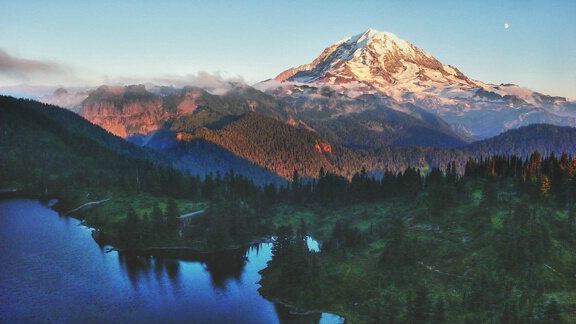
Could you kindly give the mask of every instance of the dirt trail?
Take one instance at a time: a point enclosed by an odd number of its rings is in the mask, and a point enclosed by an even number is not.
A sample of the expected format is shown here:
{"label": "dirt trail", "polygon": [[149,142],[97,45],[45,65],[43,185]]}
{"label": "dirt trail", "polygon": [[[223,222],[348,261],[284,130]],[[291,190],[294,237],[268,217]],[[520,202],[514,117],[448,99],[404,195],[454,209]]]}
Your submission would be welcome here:
{"label": "dirt trail", "polygon": [[191,213],[178,216],[179,219],[185,219],[189,217],[195,216],[199,214],[203,213],[207,210],[199,210],[201,211],[196,211]]}
{"label": "dirt trail", "polygon": [[94,201],[86,203],[76,208],[65,213],[64,215],[68,215],[69,214],[77,211],[90,206],[99,204],[110,200],[113,197],[109,197],[109,198],[102,200],[98,201]]}

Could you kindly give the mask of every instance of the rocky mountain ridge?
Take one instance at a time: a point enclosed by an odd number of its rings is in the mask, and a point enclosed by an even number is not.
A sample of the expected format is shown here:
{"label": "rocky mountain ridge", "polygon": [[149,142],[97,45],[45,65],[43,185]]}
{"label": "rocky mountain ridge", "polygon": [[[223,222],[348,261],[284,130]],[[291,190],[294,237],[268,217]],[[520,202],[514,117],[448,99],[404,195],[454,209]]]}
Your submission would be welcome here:
{"label": "rocky mountain ridge", "polygon": [[240,85],[222,96],[213,95],[198,87],[187,87],[177,90],[165,91],[163,95],[148,91],[144,85],[132,85],[123,87],[102,86],[91,92],[83,102],[80,115],[95,124],[99,125],[110,132],[124,138],[137,135],[146,135],[159,129],[166,123],[170,123],[177,130],[191,130],[197,127],[218,127],[218,123],[226,123],[235,116],[252,111],[264,113],[286,122],[296,124],[290,113],[290,108],[266,94],[247,86]]}

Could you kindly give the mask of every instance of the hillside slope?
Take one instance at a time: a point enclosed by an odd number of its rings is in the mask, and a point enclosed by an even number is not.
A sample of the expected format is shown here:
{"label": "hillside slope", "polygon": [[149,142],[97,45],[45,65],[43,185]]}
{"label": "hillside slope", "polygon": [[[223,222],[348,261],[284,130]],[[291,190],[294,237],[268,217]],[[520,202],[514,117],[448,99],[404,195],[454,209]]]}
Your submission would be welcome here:
{"label": "hillside slope", "polygon": [[65,109],[33,101],[0,96],[0,123],[2,131],[0,135],[0,178],[3,183],[14,182],[26,185],[33,189],[41,188],[46,192],[59,190],[65,183],[74,184],[105,186],[110,185],[135,186],[140,172],[143,178],[147,170],[171,170],[177,161],[152,149],[139,147],[109,133],[72,112]]}
{"label": "hillside slope", "polygon": [[527,158],[534,150],[538,150],[542,155],[548,155],[554,152],[558,155],[565,152],[576,157],[576,128],[570,127],[563,127],[546,124],[534,124],[505,132],[495,137],[473,143],[464,148],[463,151],[476,156],[485,155],[509,155],[513,154]]}
{"label": "hillside slope", "polygon": [[181,140],[190,141],[197,139],[202,139],[214,143],[251,162],[266,168],[286,178],[291,180],[295,169],[303,176],[317,177],[320,167],[334,173],[349,177],[364,168],[375,173],[379,173],[385,170],[402,171],[411,166],[427,169],[432,166],[444,166],[455,159],[463,164],[466,158],[460,151],[452,149],[412,147],[400,148],[384,148],[377,150],[368,150],[352,149],[333,144],[325,139],[315,132],[294,127],[282,122],[257,113],[249,113],[217,130],[202,128],[189,132],[180,132]]}

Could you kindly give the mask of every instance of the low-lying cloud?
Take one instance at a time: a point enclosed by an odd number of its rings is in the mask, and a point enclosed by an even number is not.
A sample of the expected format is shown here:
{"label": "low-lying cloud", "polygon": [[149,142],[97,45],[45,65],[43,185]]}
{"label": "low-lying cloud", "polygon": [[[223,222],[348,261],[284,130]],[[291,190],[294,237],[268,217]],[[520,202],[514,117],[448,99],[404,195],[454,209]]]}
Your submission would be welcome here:
{"label": "low-lying cloud", "polygon": [[215,95],[222,95],[233,89],[235,84],[247,84],[246,80],[240,76],[231,77],[225,76],[221,72],[211,73],[205,71],[201,71],[196,74],[179,75],[173,74],[165,74],[158,76],[148,77],[144,78],[140,77],[114,77],[112,78],[104,77],[103,84],[114,85],[141,84],[161,86],[172,86],[176,88],[182,88],[188,86],[192,86],[201,88]]}
{"label": "low-lying cloud", "polygon": [[111,76],[93,73],[79,77],[77,71],[69,66],[46,60],[37,60],[18,57],[0,47],[0,93],[5,94],[24,96],[33,98],[50,94],[57,88],[62,87],[67,88],[71,87],[94,88],[100,85],[112,85],[123,86],[133,84],[145,84],[147,88],[154,86],[172,86],[176,88],[182,88],[188,86],[193,86],[201,88],[215,95],[222,95],[233,89],[239,84],[246,85],[247,81],[242,76],[231,76],[224,72],[211,73],[204,71],[188,74],[163,74],[151,76]]}
{"label": "low-lying cloud", "polygon": [[183,76],[167,75],[155,78],[150,82],[161,85],[171,85],[178,88],[186,86],[193,86],[202,88],[213,94],[220,95],[226,93],[234,87],[234,84],[246,84],[245,79],[239,76],[233,77],[229,77],[223,76],[219,71],[213,74],[203,71],[201,71],[196,74],[190,74]]}
{"label": "low-lying cloud", "polygon": [[0,74],[14,78],[26,78],[26,79],[38,74],[44,74],[61,73],[63,69],[59,64],[53,62],[20,58],[11,55],[0,47]]}

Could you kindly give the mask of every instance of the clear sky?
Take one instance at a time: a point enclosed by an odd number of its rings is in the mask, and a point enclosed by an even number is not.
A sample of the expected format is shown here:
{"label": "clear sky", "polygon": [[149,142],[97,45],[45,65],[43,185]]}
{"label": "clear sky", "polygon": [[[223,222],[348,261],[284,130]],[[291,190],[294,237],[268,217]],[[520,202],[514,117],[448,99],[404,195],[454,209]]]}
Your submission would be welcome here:
{"label": "clear sky", "polygon": [[250,84],[273,77],[288,68],[311,62],[328,46],[344,37],[359,34],[368,28],[391,32],[430,53],[442,62],[456,67],[469,77],[489,83],[515,83],[539,92],[576,98],[576,0],[458,1],[316,1],[312,0],[270,1],[137,1],[125,0],[59,1],[0,0],[0,86],[22,84],[79,86],[117,83],[140,83],[151,81],[187,80],[197,78],[202,71],[228,78],[241,78]]}

